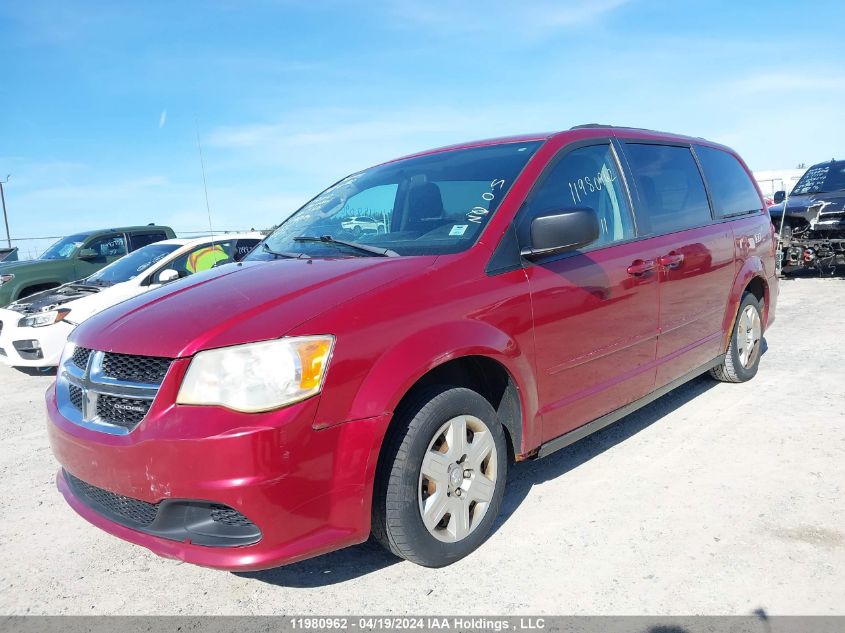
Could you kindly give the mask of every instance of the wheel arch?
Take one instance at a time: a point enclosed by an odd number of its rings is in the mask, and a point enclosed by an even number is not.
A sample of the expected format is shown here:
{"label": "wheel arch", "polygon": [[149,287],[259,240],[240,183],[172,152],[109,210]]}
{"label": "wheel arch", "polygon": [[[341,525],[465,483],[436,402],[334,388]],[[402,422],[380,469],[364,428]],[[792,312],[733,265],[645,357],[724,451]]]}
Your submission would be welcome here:
{"label": "wheel arch", "polygon": [[465,320],[438,325],[416,332],[382,354],[374,363],[356,391],[346,418],[352,420],[387,414],[392,425],[396,409],[418,389],[433,384],[450,384],[471,388],[482,394],[500,414],[515,455],[520,455],[535,439],[531,431],[538,412],[537,391],[531,360],[514,338],[490,323]]}
{"label": "wheel arch", "polygon": [[27,281],[21,284],[17,290],[15,296],[15,300],[29,296],[43,291],[52,289],[61,286],[63,282],[55,280],[38,280],[34,281]]}
{"label": "wheel arch", "polygon": [[752,293],[762,304],[764,329],[768,324],[768,311],[770,303],[769,297],[770,289],[765,273],[765,269],[761,260],[757,257],[746,260],[742,268],[736,277],[729,296],[728,306],[723,321],[723,339],[722,350],[727,349],[737,316],[737,312],[743,295],[747,291]]}

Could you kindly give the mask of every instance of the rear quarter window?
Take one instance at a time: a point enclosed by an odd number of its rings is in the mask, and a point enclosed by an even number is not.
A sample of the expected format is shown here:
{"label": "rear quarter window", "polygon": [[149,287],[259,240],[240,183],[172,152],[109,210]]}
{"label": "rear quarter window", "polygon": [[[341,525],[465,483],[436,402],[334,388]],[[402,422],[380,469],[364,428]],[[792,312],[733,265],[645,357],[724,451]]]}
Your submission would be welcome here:
{"label": "rear quarter window", "polygon": [[709,188],[715,214],[721,218],[758,212],[762,209],[761,199],[756,189],[745,170],[736,158],[731,154],[721,150],[704,146],[695,146],[695,152],[699,159]]}

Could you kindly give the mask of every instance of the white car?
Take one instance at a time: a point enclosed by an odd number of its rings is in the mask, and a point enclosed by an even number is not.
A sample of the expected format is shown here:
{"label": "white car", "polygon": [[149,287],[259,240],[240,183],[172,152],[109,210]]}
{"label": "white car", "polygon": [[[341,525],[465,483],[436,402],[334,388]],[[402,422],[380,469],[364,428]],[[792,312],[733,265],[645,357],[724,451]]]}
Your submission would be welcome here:
{"label": "white car", "polygon": [[363,233],[385,233],[385,224],[370,217],[364,216],[350,216],[342,220],[341,227],[357,236]]}
{"label": "white car", "polygon": [[228,262],[239,261],[264,238],[260,233],[250,232],[192,239],[170,239],[147,245],[112,263],[85,279],[26,297],[0,310],[0,362],[14,367],[51,367],[57,365],[69,334],[83,321],[111,306],[159,287],[163,284]]}

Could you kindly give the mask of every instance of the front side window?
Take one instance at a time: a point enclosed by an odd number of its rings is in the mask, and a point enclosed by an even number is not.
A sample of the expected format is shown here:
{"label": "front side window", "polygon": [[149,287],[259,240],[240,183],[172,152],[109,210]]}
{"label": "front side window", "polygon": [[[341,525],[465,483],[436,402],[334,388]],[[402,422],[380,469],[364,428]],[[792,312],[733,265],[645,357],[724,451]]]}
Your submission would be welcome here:
{"label": "front side window", "polygon": [[555,165],[537,189],[531,194],[520,217],[518,230],[521,244],[529,244],[530,223],[536,216],[575,207],[589,207],[595,211],[599,220],[600,232],[599,239],[589,247],[602,246],[633,238],[635,233],[624,186],[610,144],[602,144],[575,149],[569,152]]}
{"label": "front side window", "polygon": [[97,285],[111,285],[131,280],[179,248],[179,244],[151,244],[136,251],[110,264],[87,278],[86,283]]}
{"label": "front side window", "polygon": [[700,162],[709,187],[715,213],[717,217],[725,217],[739,215],[759,211],[763,208],[760,196],[746,171],[734,156],[722,150],[704,146],[696,146],[695,150]]}
{"label": "front side window", "polygon": [[654,234],[670,233],[704,225],[712,220],[705,188],[697,165],[689,147],[628,143],[625,147],[639,195],[640,204],[637,210],[638,225],[647,233]]}
{"label": "front side window", "polygon": [[127,253],[125,239],[123,235],[113,235],[96,238],[83,247],[96,251],[97,256],[97,260],[103,261],[107,258],[117,257],[121,257]]}
{"label": "front side window", "polygon": [[404,255],[431,255],[460,252],[474,243],[525,165],[542,142],[532,141],[444,151],[392,162],[351,175],[323,192],[296,212],[246,258],[252,260],[284,256],[339,257],[366,256],[377,254]]}
{"label": "front side window", "polygon": [[53,244],[41,255],[39,259],[46,260],[66,259],[70,257],[75,253],[77,249],[81,247],[87,237],[87,234],[78,234],[63,238]]}

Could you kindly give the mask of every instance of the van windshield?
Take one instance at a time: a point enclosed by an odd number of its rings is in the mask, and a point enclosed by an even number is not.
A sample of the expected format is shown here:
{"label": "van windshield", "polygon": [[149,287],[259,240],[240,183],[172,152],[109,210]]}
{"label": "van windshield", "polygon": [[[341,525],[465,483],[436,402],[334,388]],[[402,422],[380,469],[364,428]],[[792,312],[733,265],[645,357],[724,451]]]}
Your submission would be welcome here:
{"label": "van windshield", "polygon": [[402,160],[371,168],[347,177],[318,195],[291,216],[248,256],[246,260],[264,260],[287,256],[338,257],[385,255],[426,255],[452,253],[464,250],[474,243],[529,159],[540,145],[540,140],[439,152]]}

